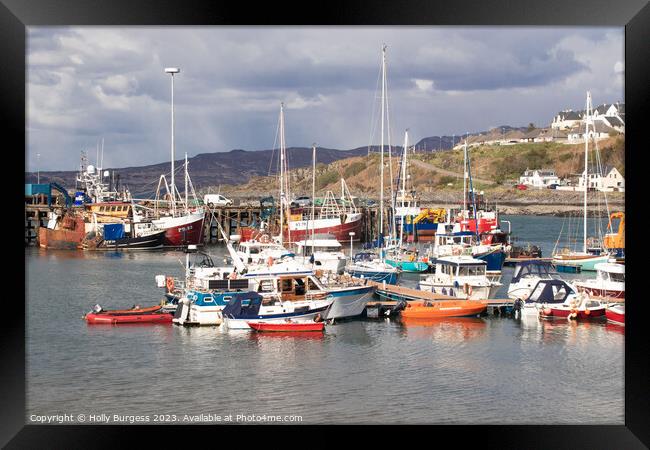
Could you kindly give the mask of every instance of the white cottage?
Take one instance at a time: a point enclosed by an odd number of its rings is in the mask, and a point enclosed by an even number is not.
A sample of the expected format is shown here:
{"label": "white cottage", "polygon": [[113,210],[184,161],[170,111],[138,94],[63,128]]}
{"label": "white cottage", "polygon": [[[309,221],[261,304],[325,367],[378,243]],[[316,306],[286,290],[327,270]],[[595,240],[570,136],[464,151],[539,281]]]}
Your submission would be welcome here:
{"label": "white cottage", "polygon": [[[587,183],[589,190],[597,190],[607,192],[617,191],[624,192],[625,188],[625,182],[624,178],[616,168],[612,166],[602,166],[602,173],[596,166],[588,166],[588,172]],[[584,190],[585,181],[584,170],[579,179],[579,189]]]}
{"label": "white cottage", "polygon": [[559,185],[561,180],[556,175],[554,171],[550,169],[532,170],[527,169],[524,173],[520,178],[520,184],[522,184],[538,188],[546,188],[549,186],[554,184]]}

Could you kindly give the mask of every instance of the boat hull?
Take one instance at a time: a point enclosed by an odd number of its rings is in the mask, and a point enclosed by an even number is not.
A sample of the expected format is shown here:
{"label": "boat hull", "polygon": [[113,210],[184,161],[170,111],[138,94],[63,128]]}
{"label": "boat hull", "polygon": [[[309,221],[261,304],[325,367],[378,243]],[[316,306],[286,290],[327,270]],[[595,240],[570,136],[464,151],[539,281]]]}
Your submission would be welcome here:
{"label": "boat hull", "polygon": [[248,326],[252,329],[259,332],[305,332],[324,331],[325,327],[323,322],[254,322],[247,322]]}
{"label": "boat hull", "polygon": [[498,271],[502,270],[506,258],[506,254],[503,250],[499,249],[482,254],[473,255],[473,257],[484,261],[487,263],[487,271]]}
{"label": "boat hull", "polygon": [[171,218],[166,218],[153,221],[158,227],[165,229],[164,244],[166,246],[179,247],[189,245],[199,245],[203,243],[203,226],[204,218],[203,214],[192,214],[187,216]]}
{"label": "boat hull", "polygon": [[78,249],[82,248],[82,243],[85,236],[85,223],[81,217],[69,218],[71,217],[65,217],[62,222],[66,228],[56,229],[51,229],[43,227],[39,227],[38,238],[39,246],[43,248],[58,249]]}
{"label": "boat hull", "polygon": [[294,313],[288,313],[268,315],[261,315],[254,318],[248,317],[243,318],[223,317],[223,323],[230,329],[250,329],[248,322],[257,322],[255,323],[289,319],[294,320],[294,319],[302,321],[313,320],[318,315],[324,316],[323,315],[331,305],[328,305],[323,307],[312,309],[306,312]]}
{"label": "boat hull", "polygon": [[419,261],[399,261],[387,259],[386,258],[385,262],[391,266],[396,267],[400,269],[404,272],[415,273],[420,273],[428,271],[429,267],[428,263]]}
{"label": "boat hull", "polygon": [[352,269],[348,271],[351,276],[358,278],[362,278],[378,282],[384,282],[384,281],[388,284],[397,284],[399,276],[398,277],[398,272],[393,272],[373,271],[371,270],[367,271],[356,269]]}
{"label": "boat hull", "polygon": [[484,313],[487,309],[487,305],[479,301],[465,300],[440,300],[442,301],[424,302],[411,302],[406,305],[405,309],[401,311],[401,317],[405,319],[432,319],[446,317],[463,317],[476,316]]}
{"label": "boat hull", "polygon": [[623,312],[618,312],[612,308],[608,308],[605,313],[606,318],[608,322],[614,323],[620,325],[625,325],[625,313]]}
{"label": "boat hull", "polygon": [[[559,307],[544,307],[542,310],[542,316],[546,318],[568,318],[573,311],[571,308]],[[605,316],[606,308],[604,307],[589,309],[590,310],[580,309],[576,311],[576,319],[581,320],[597,319]]]}
{"label": "boat hull", "polygon": [[325,317],[327,319],[335,319],[357,317],[362,314],[367,304],[372,298],[375,288],[372,286],[362,286],[364,287],[350,288],[330,292],[329,296],[333,297],[333,301],[331,306]]}
{"label": "boat hull", "polygon": [[161,231],[161,232],[145,236],[134,238],[124,238],[113,240],[104,240],[101,245],[96,248],[92,248],[92,250],[113,250],[117,251],[124,250],[149,250],[163,247],[165,240],[166,231]]}
{"label": "boat hull", "polygon": [[153,324],[163,324],[172,323],[173,316],[167,313],[153,312],[152,313],[130,314],[90,313],[85,316],[85,318],[88,324],[109,324],[113,325],[122,324],[144,323]]}
{"label": "boat hull", "polygon": [[557,265],[580,266],[582,271],[596,271],[595,265],[601,263],[607,263],[609,258],[608,254],[603,256],[588,256],[582,257],[558,256],[553,258],[552,262]]}
{"label": "boat hull", "polygon": [[[306,223],[312,221],[307,221],[291,222],[289,226],[293,228],[290,231],[285,229],[284,236],[287,242],[295,243],[296,242],[309,239],[312,234],[330,234],[342,244],[350,242],[350,231],[355,233],[352,239],[355,243],[363,239],[362,216],[360,213],[359,217],[349,222],[342,223],[334,223],[336,221],[327,221],[333,223],[325,226],[319,226],[319,220],[315,220],[315,229],[307,228]],[[323,223],[326,223],[324,219]]]}

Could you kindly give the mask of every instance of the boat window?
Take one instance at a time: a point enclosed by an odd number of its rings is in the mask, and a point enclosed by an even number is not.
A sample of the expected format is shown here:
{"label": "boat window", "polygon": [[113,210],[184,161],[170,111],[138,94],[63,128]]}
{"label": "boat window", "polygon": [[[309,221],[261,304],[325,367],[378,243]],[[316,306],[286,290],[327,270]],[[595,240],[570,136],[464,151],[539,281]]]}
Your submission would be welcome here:
{"label": "boat window", "polygon": [[280,280],[280,291],[283,292],[291,292],[293,289],[293,280],[291,279],[284,279]]}
{"label": "boat window", "polygon": [[599,302],[597,301],[592,301],[594,300],[586,302],[585,306],[588,308],[595,308],[601,306]]}
{"label": "boat window", "polygon": [[262,280],[259,284],[258,288],[258,292],[272,292],[273,290],[273,284],[271,280]]}
{"label": "boat window", "polygon": [[625,282],[625,274],[623,273],[610,273],[610,275],[611,281],[616,282]]}
{"label": "boat window", "polygon": [[250,247],[249,250],[250,250],[250,254],[258,254],[260,253],[260,249],[255,247]]}
{"label": "boat window", "polygon": [[249,307],[251,302],[251,300],[249,299],[243,299],[241,302],[241,306],[244,307]]}
{"label": "boat window", "polygon": [[310,278],[308,280],[308,289],[311,290],[320,290],[315,281]]}
{"label": "boat window", "polygon": [[100,212],[104,212],[105,210],[105,206],[102,206],[99,208]]}

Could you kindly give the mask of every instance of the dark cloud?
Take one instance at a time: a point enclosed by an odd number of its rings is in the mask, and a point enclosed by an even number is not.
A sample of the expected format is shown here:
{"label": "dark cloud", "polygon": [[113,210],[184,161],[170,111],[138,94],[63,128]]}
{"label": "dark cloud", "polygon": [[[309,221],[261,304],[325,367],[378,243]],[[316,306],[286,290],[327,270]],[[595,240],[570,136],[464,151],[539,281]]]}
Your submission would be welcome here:
{"label": "dark cloud", "polygon": [[107,157],[113,166],[129,166],[166,161],[169,157],[170,79],[162,70],[169,65],[182,68],[175,84],[177,147],[191,154],[240,148],[252,150],[272,147],[280,101],[287,104],[287,145],[306,146],[315,141],[328,148],[351,148],[367,145],[378,135],[371,132],[371,120],[378,105],[376,88],[379,73],[381,43],[387,42],[392,136],[401,140],[401,130],[410,126],[414,141],[424,136],[481,130],[495,124],[547,123],[555,112],[566,107],[581,107],[586,89],[591,89],[596,103],[622,100],[623,30],[609,28],[487,27],[471,28],[449,27],[171,27],[85,27],[63,28],[29,27],[28,32],[28,165],[32,168],[40,151],[42,168],[69,169],[77,165],[79,152],[104,138]]}

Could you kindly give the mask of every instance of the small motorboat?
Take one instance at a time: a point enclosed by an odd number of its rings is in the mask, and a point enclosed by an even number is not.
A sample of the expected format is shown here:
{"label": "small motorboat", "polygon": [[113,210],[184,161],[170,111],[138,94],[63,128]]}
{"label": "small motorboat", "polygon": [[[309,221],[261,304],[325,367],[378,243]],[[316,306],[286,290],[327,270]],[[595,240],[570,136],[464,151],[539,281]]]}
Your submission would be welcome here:
{"label": "small motorboat", "polygon": [[316,321],[277,321],[271,322],[267,321],[263,322],[257,322],[251,321],[247,322],[248,326],[252,329],[259,332],[305,332],[324,331],[325,325],[323,321],[318,322]]}
{"label": "small motorboat", "polygon": [[613,323],[620,325],[625,325],[625,304],[612,304],[607,307],[605,314],[607,321]]}
{"label": "small motorboat", "polygon": [[89,324],[110,324],[133,323],[171,323],[173,318],[171,314],[163,311],[160,305],[144,308],[136,307],[126,310],[103,310],[100,305],[96,305],[93,310],[85,315],[84,318]]}
{"label": "small motorboat", "polygon": [[430,319],[444,317],[462,317],[477,316],[487,311],[487,304],[480,301],[470,300],[439,300],[437,301],[403,302],[395,308],[400,310],[401,317],[407,319]]}

